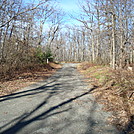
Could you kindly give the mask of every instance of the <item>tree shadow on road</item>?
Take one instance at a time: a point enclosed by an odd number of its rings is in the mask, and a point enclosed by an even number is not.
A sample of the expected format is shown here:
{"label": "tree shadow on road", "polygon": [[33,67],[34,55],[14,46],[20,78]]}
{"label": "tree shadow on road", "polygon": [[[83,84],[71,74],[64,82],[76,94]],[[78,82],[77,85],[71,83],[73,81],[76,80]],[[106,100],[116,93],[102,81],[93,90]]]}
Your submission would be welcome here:
{"label": "tree shadow on road", "polygon": [[[32,132],[41,128],[47,127],[46,123],[47,119],[51,119],[54,115],[58,115],[62,116],[62,113],[68,112],[72,110],[72,107],[68,107],[68,104],[77,100],[91,93],[94,90],[98,87],[94,87],[89,90],[89,91],[81,93],[78,92],[76,96],[70,97],[65,98],[58,103],[53,103],[53,105],[50,105],[49,102],[51,100],[56,101],[52,99],[57,95],[61,96],[60,92],[61,93],[69,93],[77,85],[78,87],[83,89],[81,83],[80,85],[78,80],[73,79],[72,71],[73,67],[68,74],[64,74],[62,73],[55,76],[51,77],[51,81],[41,86],[36,88],[32,88],[28,90],[22,91],[9,95],[2,97],[1,98],[0,102],[5,102],[9,100],[17,99],[27,97],[32,97],[35,95],[40,97],[40,93],[43,97],[42,100],[43,101],[39,104],[29,112],[26,112],[6,124],[5,124],[0,128],[2,129],[1,134],[12,134],[19,133],[22,129],[24,130],[29,126],[34,123],[36,123],[40,121],[43,121],[43,126],[42,123],[36,128],[32,128],[35,130],[29,130],[24,134],[28,134]],[[97,108],[97,105],[96,100],[91,103],[89,114],[86,120],[87,120],[87,130],[85,130],[85,134],[96,134],[94,130],[96,128],[94,128],[97,124],[95,119],[94,118],[95,113]],[[77,123],[83,123],[82,120],[77,120],[76,118],[73,122],[71,118],[73,114],[77,114],[77,110],[76,113],[72,113],[69,117],[71,119],[66,119],[64,124],[60,121],[54,122],[50,126],[55,126],[54,130],[52,130],[50,134],[58,134],[64,129],[69,129],[70,126],[74,124],[77,126]],[[63,79],[61,84],[59,81],[55,83],[56,79],[62,79],[63,76]],[[112,130],[108,130],[106,134],[111,134]],[[39,112],[43,107],[44,111],[40,112]],[[58,124],[62,124],[61,126],[57,128]],[[65,77],[69,78],[67,82]],[[101,120],[98,124],[102,124]],[[72,132],[72,134],[76,133],[78,132]],[[72,87],[72,89],[70,88],[65,88],[68,87]],[[64,109],[59,109],[62,107]],[[49,105],[49,107],[46,106]]]}
{"label": "tree shadow on road", "polygon": [[[89,91],[79,95],[71,98],[56,105],[51,107],[47,110],[39,114],[35,115],[33,114],[36,114],[34,113],[40,109],[40,108],[45,106],[50,98],[54,96],[55,94],[55,92],[50,92],[48,96],[46,97],[42,103],[41,103],[36,107],[29,113],[26,113],[15,119],[14,119],[10,122],[1,127],[2,129],[7,128],[7,129],[6,129],[0,133],[5,134],[14,134],[18,132],[25,127],[30,124],[39,120],[45,119],[51,116],[62,113],[63,112],[65,112],[71,109],[69,108],[68,108],[64,110],[52,113],[50,113],[65,105],[72,102],[73,101],[84,96],[88,94],[93,90],[95,89],[93,88],[91,89]],[[42,90],[45,87],[41,87],[41,89],[39,88],[38,90]],[[15,124],[9,128],[8,128],[7,127],[11,125],[11,124]],[[38,89],[31,89],[33,90],[31,91],[36,90]],[[33,116],[34,115],[35,116],[33,117],[31,119],[31,116]],[[23,92],[27,92],[29,91],[25,91]],[[24,95],[28,95],[30,94],[26,94]],[[39,91],[41,92],[43,91]]]}
{"label": "tree shadow on road", "polygon": [[27,90],[21,91],[14,93],[13,93],[9,95],[7,95],[0,97],[1,98],[0,101],[1,102],[8,100],[15,99],[26,96],[30,96],[45,92],[48,90],[46,89],[53,87],[53,86],[54,85],[50,86],[47,85],[53,83],[53,81],[37,88],[35,88]]}

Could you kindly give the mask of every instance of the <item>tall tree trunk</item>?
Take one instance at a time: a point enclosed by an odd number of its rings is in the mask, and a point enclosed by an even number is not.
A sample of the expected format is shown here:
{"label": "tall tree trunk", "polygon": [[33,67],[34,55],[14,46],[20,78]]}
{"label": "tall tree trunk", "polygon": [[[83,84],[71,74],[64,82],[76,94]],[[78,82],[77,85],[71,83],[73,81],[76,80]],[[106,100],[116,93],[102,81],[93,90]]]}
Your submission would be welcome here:
{"label": "tall tree trunk", "polygon": [[112,48],[112,68],[115,69],[116,56],[115,51],[116,47],[115,49],[116,45],[116,41],[115,37],[116,39],[115,34],[115,14],[112,14],[112,27],[113,25],[112,32],[113,43]]}
{"label": "tall tree trunk", "polygon": [[92,59],[93,63],[95,60],[95,47],[94,44],[95,46],[94,41],[94,36],[92,32]]}

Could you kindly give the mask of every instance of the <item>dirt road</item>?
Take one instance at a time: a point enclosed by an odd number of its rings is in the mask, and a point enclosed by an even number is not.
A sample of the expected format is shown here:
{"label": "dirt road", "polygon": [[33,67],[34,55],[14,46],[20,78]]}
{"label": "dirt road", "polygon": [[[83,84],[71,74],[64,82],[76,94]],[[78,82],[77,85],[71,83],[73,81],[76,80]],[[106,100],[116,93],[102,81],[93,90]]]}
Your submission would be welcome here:
{"label": "dirt road", "polygon": [[120,134],[115,127],[107,123],[107,118],[112,114],[102,111],[102,106],[97,103],[96,102],[90,92],[94,88],[89,88],[86,83],[82,82],[82,76],[77,72],[76,68],[76,64],[67,63],[69,64],[64,64],[63,68],[58,71],[52,76],[46,80],[37,83],[21,90],[11,95],[5,96],[0,98],[0,133],[5,134]]}

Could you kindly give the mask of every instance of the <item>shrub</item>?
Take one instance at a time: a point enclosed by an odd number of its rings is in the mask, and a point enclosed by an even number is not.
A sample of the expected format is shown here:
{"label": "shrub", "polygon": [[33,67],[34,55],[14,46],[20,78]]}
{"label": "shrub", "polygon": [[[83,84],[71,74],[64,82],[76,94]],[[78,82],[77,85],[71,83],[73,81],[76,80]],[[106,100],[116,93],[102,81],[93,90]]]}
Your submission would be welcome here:
{"label": "shrub", "polygon": [[45,52],[43,52],[41,48],[37,48],[36,51],[35,56],[36,60],[38,63],[42,63],[46,62],[46,56]]}
{"label": "shrub", "polygon": [[45,53],[45,58],[52,62],[53,60],[53,56],[50,48],[48,46]]}
{"label": "shrub", "polygon": [[50,48],[47,48],[45,52],[42,52],[44,51],[40,48],[37,48],[35,56],[37,60],[37,62],[41,63],[43,63],[41,64],[46,63],[47,59],[52,62],[53,60],[52,52],[51,52]]}

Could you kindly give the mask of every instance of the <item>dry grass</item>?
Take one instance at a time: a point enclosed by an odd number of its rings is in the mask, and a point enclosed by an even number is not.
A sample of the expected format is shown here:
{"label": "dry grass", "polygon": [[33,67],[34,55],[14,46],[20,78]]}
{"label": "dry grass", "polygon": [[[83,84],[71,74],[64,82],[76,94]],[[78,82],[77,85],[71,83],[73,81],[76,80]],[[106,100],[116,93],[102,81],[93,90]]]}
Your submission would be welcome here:
{"label": "dry grass", "polygon": [[55,64],[57,63],[50,62],[49,65],[50,66],[55,69],[58,69],[62,67],[60,64]]}
{"label": "dry grass", "polygon": [[[82,63],[78,68],[78,69],[81,73],[85,75],[86,78],[88,78],[88,82],[93,85],[99,87],[95,89],[97,90],[92,91],[93,94],[98,102],[104,104],[104,110],[108,111],[112,111],[113,115],[113,116],[109,118],[109,121],[117,126],[117,128],[122,130],[125,131],[125,130],[129,132],[126,133],[134,133],[133,128],[134,130],[134,126],[132,125],[134,122],[134,93],[133,95],[134,89],[134,73],[130,71],[122,70],[113,70],[110,68],[106,66],[99,66],[91,64],[86,63]],[[126,128],[130,128],[131,125],[131,127],[130,131]]]}

